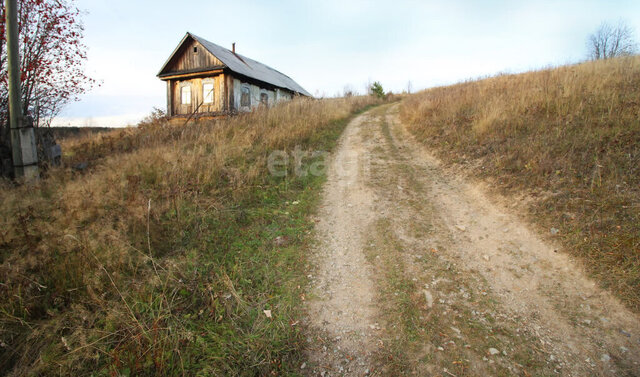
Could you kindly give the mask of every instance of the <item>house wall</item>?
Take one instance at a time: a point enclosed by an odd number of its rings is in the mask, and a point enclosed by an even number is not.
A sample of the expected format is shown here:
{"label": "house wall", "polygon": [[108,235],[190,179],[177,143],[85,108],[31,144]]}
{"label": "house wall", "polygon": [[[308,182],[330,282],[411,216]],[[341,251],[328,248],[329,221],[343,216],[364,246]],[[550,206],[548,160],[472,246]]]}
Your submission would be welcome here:
{"label": "house wall", "polygon": [[[197,108],[197,113],[217,113],[229,111],[246,112],[253,110],[261,105],[261,93],[267,94],[268,106],[272,106],[283,101],[287,101],[293,99],[293,93],[285,89],[275,88],[266,89],[254,83],[250,83],[226,74],[218,74],[211,77],[203,77],[187,79],[168,79],[167,93],[168,99],[168,111],[169,116],[182,115],[191,115]],[[204,98],[203,85],[209,82],[214,82],[214,102],[210,104],[203,103]],[[248,86],[250,93],[250,106],[241,106],[242,88]],[[189,86],[191,91],[191,100],[189,104],[182,104],[182,90],[183,86]]]}
{"label": "house wall", "polygon": [[[291,92],[289,91],[277,88],[275,89],[269,89],[263,88],[253,83],[249,83],[237,78],[233,78],[233,86],[232,99],[229,101],[233,104],[232,108],[239,112],[246,112],[258,107],[261,105],[261,94],[263,93],[267,94],[268,101],[267,105],[271,106],[285,100],[291,100],[293,96]],[[250,92],[250,106],[242,106],[241,98],[242,98],[242,87],[248,87]]]}
{"label": "house wall", "polygon": [[276,103],[278,103],[284,101],[288,101],[292,99],[293,95],[291,91],[280,89],[276,89]]}
{"label": "house wall", "polygon": [[[197,113],[210,113],[221,112],[225,110],[225,83],[224,74],[220,74],[212,77],[187,79],[183,80],[170,80],[171,101],[172,105],[171,110],[171,115],[187,115],[193,113],[197,108]],[[212,103],[203,103],[204,98],[203,87],[205,83],[214,83],[214,98]],[[191,93],[191,99],[190,104],[186,104],[182,103],[182,88],[186,86],[190,87]]]}
{"label": "house wall", "polygon": [[[191,38],[181,48],[175,56],[175,58],[169,65],[167,72],[179,72],[218,66],[224,65],[223,63],[213,55],[206,50],[201,44]],[[194,47],[197,47],[197,52],[194,52]]]}

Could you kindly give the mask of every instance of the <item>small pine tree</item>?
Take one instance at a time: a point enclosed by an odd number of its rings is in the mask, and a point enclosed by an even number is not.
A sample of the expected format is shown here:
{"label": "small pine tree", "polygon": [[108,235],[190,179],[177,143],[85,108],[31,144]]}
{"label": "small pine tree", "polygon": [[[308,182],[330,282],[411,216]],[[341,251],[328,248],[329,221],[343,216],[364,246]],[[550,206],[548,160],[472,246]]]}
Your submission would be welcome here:
{"label": "small pine tree", "polygon": [[385,96],[384,90],[381,84],[377,81],[370,86],[369,90],[370,94],[379,98],[384,98]]}

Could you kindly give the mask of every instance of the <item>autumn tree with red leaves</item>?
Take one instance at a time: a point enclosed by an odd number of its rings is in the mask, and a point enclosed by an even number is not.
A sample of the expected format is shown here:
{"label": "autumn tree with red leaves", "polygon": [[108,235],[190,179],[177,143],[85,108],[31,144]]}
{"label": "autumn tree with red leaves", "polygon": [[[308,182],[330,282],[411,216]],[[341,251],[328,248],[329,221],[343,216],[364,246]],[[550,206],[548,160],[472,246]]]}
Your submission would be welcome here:
{"label": "autumn tree with red leaves", "polygon": [[[40,126],[49,124],[50,120],[57,115],[64,106],[94,85],[95,81],[84,73],[84,63],[87,59],[86,46],[82,43],[84,27],[80,19],[81,13],[71,0],[18,0],[18,27],[23,115],[31,115]],[[3,129],[0,138],[7,140],[8,130],[8,80],[5,26],[6,22],[4,2],[1,7],[0,42],[0,125]]]}

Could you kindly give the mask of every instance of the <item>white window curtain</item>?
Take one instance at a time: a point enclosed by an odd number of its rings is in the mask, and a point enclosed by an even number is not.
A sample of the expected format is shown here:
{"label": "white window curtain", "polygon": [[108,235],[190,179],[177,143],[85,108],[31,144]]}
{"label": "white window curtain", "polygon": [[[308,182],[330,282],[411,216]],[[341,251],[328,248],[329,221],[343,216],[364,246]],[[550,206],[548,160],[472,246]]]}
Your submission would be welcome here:
{"label": "white window curtain", "polygon": [[213,103],[214,101],[214,83],[209,82],[211,83],[203,83],[203,93],[204,103]]}
{"label": "white window curtain", "polygon": [[191,104],[191,87],[188,85],[186,85],[181,88],[181,103],[185,105]]}

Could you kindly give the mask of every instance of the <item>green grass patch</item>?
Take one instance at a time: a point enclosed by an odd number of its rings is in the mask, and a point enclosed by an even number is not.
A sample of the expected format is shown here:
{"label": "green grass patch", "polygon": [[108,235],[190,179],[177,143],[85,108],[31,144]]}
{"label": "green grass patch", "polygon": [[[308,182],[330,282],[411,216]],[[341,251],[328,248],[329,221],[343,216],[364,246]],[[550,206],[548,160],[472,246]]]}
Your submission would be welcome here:
{"label": "green grass patch", "polygon": [[[66,170],[54,171],[51,178],[29,192],[6,188],[8,195],[2,203],[3,211],[16,213],[0,235],[1,269],[0,340],[7,345],[0,357],[0,370],[22,375],[156,376],[161,375],[296,375],[304,349],[300,325],[302,296],[306,289],[307,254],[313,226],[310,216],[317,206],[325,175],[295,175],[291,163],[284,178],[270,175],[265,160],[273,149],[318,151],[331,151],[348,122],[374,102],[368,101],[303,101],[215,123],[175,128],[164,125],[93,140],[86,149],[77,146],[73,159],[87,157],[96,167],[82,176]],[[106,152],[112,142],[122,154],[110,157]],[[307,157],[304,165],[318,163],[323,156]]]}

